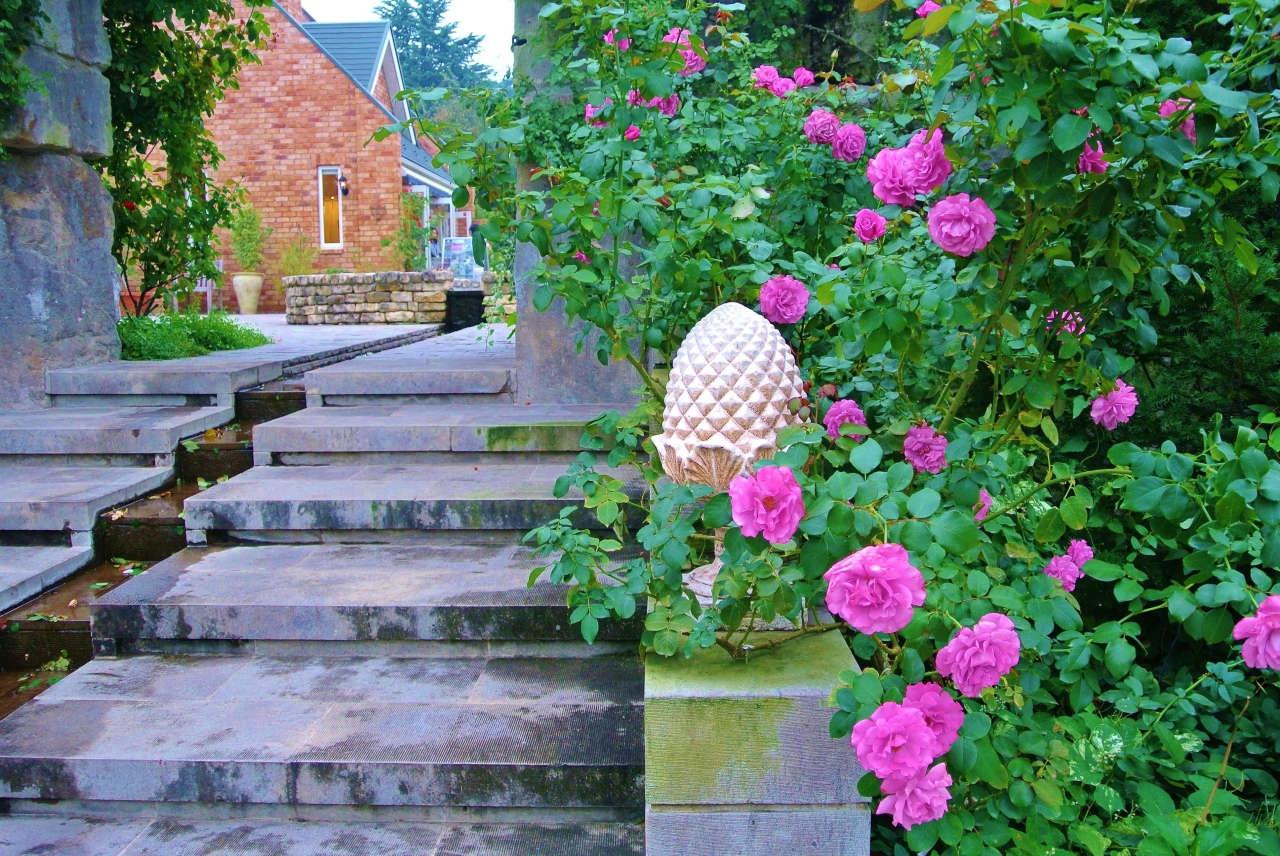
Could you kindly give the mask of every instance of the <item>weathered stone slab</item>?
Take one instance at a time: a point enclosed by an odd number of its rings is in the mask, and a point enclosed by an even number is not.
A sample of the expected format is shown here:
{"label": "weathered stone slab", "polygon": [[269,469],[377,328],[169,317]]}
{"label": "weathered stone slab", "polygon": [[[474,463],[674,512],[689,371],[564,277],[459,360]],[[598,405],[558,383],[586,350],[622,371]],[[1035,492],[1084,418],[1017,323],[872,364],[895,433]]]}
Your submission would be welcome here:
{"label": "weathered stone slab", "polygon": [[34,467],[0,464],[0,530],[33,530],[86,532],[92,530],[97,515],[102,511],[136,498],[160,487],[172,477],[171,468],[107,467]]}
{"label": "weathered stone slab", "polygon": [[[565,467],[554,465],[493,463],[482,467],[465,464],[418,466],[257,467],[185,500],[185,519],[189,536],[195,530],[260,531],[425,530],[482,532],[486,530],[527,531],[552,520],[564,507],[583,501],[575,491],[563,499],[554,497],[553,486]],[[636,473],[618,473],[638,496],[644,484]]]}
{"label": "weathered stone slab", "polygon": [[206,856],[229,853],[322,856],[643,856],[643,835],[641,824],[615,823],[509,824],[438,824],[400,822],[380,823],[268,820],[97,819],[31,816],[12,816],[0,823],[0,849],[7,854],[47,854],[51,856]]}
{"label": "weathered stone slab", "polygon": [[[273,640],[322,641],[579,641],[579,627],[570,624],[565,587],[543,581],[531,587],[526,584],[532,569],[546,563],[524,547],[513,545],[460,546],[456,545],[274,545],[253,547],[188,549],[98,599],[93,608],[93,634],[100,639]],[[642,615],[627,622],[602,621],[599,640],[638,640],[642,629]]]}
{"label": "weathered stone slab", "polygon": [[649,856],[686,853],[687,840],[725,841],[727,851],[752,856],[778,853],[778,842],[786,842],[785,853],[825,852],[803,843],[823,829],[845,835],[840,853],[865,856],[869,848],[868,807],[855,786],[862,773],[847,742],[828,737],[828,697],[840,671],[855,668],[853,656],[837,631],[807,636],[752,655],[747,662],[733,660],[720,647],[698,650],[691,659],[649,657],[646,663],[645,716],[647,831]]}
{"label": "weathered stone slab", "polygon": [[38,411],[0,411],[0,455],[111,455],[168,454],[173,452],[181,440],[232,421],[235,417],[234,407],[174,407],[170,408],[87,407],[83,408],[55,408]]}
{"label": "weathered stone slab", "polygon": [[6,610],[29,599],[64,579],[90,562],[93,557],[93,549],[87,546],[69,547],[20,547],[0,546],[0,611]]}
{"label": "weathered stone slab", "polygon": [[[286,317],[290,324],[347,324],[372,312],[378,322],[394,323],[419,322],[441,323],[445,321],[445,292],[453,285],[453,273],[449,271],[429,271],[425,272],[387,272],[371,274],[317,274],[284,278]],[[373,276],[372,284],[366,279]]]}
{"label": "weathered stone slab", "polygon": [[18,150],[54,150],[74,153],[96,159],[108,154],[111,146],[109,85],[101,70],[33,44],[22,54],[22,62],[44,86],[44,92],[33,90],[26,95],[25,104],[17,110],[13,120],[3,133],[5,145]]}

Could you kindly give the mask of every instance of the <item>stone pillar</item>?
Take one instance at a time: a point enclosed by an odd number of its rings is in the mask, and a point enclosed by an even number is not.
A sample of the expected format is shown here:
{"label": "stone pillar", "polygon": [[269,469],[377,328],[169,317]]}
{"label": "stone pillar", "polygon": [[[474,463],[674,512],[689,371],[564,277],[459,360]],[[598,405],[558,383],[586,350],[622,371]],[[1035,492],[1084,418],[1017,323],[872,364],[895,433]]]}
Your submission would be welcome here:
{"label": "stone pillar", "polygon": [[9,160],[0,163],[0,351],[6,355],[6,370],[0,374],[0,407],[32,408],[46,405],[44,370],[118,358],[119,274],[111,253],[113,230],[112,201],[95,170],[86,163],[110,152],[110,104],[108,83],[102,73],[109,60],[109,48],[103,24],[100,0],[44,0],[42,31],[21,57],[47,91],[28,92],[25,105],[0,128],[0,141],[10,153]]}
{"label": "stone pillar", "polygon": [[[516,346],[518,398],[537,404],[571,403],[629,405],[637,400],[636,390],[642,385],[639,376],[629,364],[612,362],[608,366],[600,365],[594,347],[598,334],[592,333],[580,354],[575,348],[581,328],[580,324],[570,325],[559,297],[546,312],[538,312],[532,303],[533,273],[539,261],[538,251],[530,244],[523,244],[516,247],[514,270],[517,311]],[[546,35],[538,25],[538,14],[545,0],[516,0],[515,37],[526,42],[515,50],[515,79],[537,85],[547,74]],[[517,174],[521,190],[528,189],[530,165],[522,163]],[[540,92],[534,97],[554,97],[552,93]]]}

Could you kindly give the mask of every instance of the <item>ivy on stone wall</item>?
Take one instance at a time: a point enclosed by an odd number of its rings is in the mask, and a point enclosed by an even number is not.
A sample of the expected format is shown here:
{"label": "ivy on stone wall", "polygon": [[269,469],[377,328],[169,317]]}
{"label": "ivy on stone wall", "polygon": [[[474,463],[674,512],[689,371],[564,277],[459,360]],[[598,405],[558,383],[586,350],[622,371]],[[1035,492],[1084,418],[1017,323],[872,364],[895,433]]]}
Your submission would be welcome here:
{"label": "ivy on stone wall", "polygon": [[[4,124],[25,102],[26,93],[39,84],[28,68],[19,62],[19,58],[38,33],[41,21],[45,19],[39,0],[0,0],[0,125]],[[0,161],[6,157],[6,153],[0,148]]]}

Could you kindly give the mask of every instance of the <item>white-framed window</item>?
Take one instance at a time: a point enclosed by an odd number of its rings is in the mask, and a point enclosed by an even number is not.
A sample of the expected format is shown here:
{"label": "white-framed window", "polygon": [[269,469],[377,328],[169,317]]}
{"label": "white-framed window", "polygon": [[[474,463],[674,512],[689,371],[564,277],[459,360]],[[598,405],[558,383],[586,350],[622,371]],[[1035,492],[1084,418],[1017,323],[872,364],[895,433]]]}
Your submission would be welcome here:
{"label": "white-framed window", "polygon": [[318,169],[320,244],[321,249],[341,249],[343,245],[343,217],[342,213],[341,168],[336,166],[324,166]]}

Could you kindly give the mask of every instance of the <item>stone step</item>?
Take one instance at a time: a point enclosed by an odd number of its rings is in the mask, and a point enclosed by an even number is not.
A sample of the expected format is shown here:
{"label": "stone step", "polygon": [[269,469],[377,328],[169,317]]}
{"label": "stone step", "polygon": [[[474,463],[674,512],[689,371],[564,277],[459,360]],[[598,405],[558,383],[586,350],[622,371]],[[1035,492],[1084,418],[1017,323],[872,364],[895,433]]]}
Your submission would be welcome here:
{"label": "stone step", "polygon": [[340,364],[308,372],[304,377],[309,407],[419,403],[455,404],[470,403],[518,403],[516,386],[514,337],[502,325],[482,325],[403,347],[365,356]]}
{"label": "stone step", "polygon": [[[209,531],[229,533],[234,537],[304,542],[366,540],[398,532],[426,539],[443,537],[510,541],[557,517],[562,508],[583,502],[576,490],[563,499],[553,496],[554,483],[565,471],[564,464],[485,464],[379,465],[345,465],[302,467],[256,467],[185,500],[185,518],[189,544],[206,543]],[[627,490],[637,497],[645,485],[639,474],[629,470],[613,472],[627,482]],[[583,513],[578,525],[599,527],[594,515]]]}
{"label": "stone step", "polygon": [[80,408],[55,408],[38,411],[0,411],[0,461],[30,465],[38,462],[82,465],[124,463],[135,466],[172,465],[172,456],[180,441],[235,420],[234,407],[84,407]]}
{"label": "stone step", "polygon": [[[99,598],[93,606],[94,644],[100,655],[139,649],[130,644],[148,640],[345,643],[376,642],[582,642],[579,628],[570,624],[565,587],[542,581],[531,587],[526,585],[532,569],[546,563],[524,547],[512,545],[461,546],[455,545],[273,545],[223,548],[189,548]],[[598,641],[637,642],[643,629],[642,609],[629,622],[602,621]]]}
{"label": "stone step", "polygon": [[253,436],[255,459],[257,465],[369,462],[399,462],[441,460],[501,452],[501,459],[514,460],[517,456],[556,455],[561,463],[568,463],[581,449],[580,441],[586,424],[611,408],[607,405],[529,406],[506,404],[442,406],[428,405],[313,407],[255,427]]}
{"label": "stone step", "polygon": [[44,590],[61,581],[89,563],[93,557],[93,550],[91,546],[68,547],[26,547],[0,546],[0,612],[5,611],[34,597]]}
{"label": "stone step", "polygon": [[637,658],[519,659],[312,658],[139,656],[90,662],[0,722],[0,799],[106,801],[141,803],[235,803],[248,813],[254,805],[608,810],[634,812],[644,805],[643,677]]}
{"label": "stone step", "polygon": [[274,820],[184,820],[143,817],[106,820],[99,818],[15,815],[0,823],[0,852],[7,854],[45,854],[49,856],[205,856],[230,853],[305,856],[644,856],[644,829],[640,823],[483,824],[331,822]]}
{"label": "stone step", "polygon": [[55,467],[0,464],[0,532],[18,530],[67,531],[84,534],[83,538],[72,537],[73,546],[86,546],[97,515],[102,511],[134,499],[158,488],[170,479],[173,471],[167,467]]}

